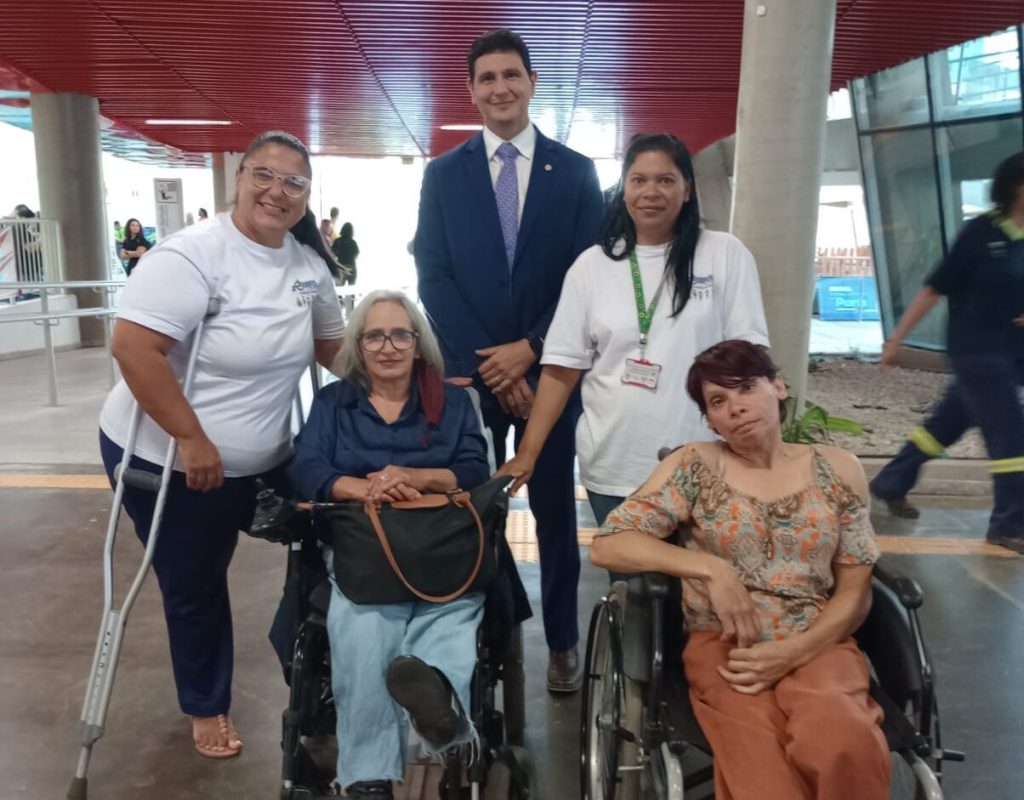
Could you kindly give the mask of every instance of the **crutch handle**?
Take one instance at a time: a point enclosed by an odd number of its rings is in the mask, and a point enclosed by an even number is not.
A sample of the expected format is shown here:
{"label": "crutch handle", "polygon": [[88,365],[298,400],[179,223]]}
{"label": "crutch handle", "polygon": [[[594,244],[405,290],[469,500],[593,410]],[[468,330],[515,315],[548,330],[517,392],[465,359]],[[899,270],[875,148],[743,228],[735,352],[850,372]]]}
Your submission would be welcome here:
{"label": "crutch handle", "polygon": [[[133,468],[128,468],[123,471],[123,479],[125,484],[132,487],[156,493],[159,491],[161,484],[161,476],[150,472]],[[114,478],[117,480],[121,471],[119,464],[114,471]]]}

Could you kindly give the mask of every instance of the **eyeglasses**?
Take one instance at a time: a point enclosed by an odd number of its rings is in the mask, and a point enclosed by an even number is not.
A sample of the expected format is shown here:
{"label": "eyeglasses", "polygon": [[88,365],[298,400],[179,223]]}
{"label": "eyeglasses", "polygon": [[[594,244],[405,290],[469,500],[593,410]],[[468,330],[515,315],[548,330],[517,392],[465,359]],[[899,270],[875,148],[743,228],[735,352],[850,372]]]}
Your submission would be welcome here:
{"label": "eyeglasses", "polygon": [[379,330],[372,330],[361,335],[360,340],[364,349],[369,352],[378,352],[383,350],[385,342],[390,342],[395,351],[404,351],[412,347],[418,337],[418,333],[405,329],[393,329],[389,335]]}
{"label": "eyeglasses", "polygon": [[294,198],[302,197],[310,187],[311,180],[305,176],[280,174],[268,167],[260,165],[245,165],[248,170],[251,182],[257,189],[267,189],[271,187],[275,180],[280,180],[284,194],[289,197]]}

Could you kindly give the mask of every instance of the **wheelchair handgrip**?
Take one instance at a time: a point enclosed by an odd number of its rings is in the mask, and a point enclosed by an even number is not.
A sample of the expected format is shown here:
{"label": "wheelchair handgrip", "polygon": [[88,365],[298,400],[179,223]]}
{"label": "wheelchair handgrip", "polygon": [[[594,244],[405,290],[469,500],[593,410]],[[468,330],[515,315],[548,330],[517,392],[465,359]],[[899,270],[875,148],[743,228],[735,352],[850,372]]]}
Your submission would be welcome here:
{"label": "wheelchair handgrip", "polygon": [[646,596],[652,598],[666,598],[670,589],[669,578],[666,574],[651,572],[645,572],[643,575],[643,589]]}
{"label": "wheelchair handgrip", "polygon": [[923,596],[921,588],[917,582],[897,571],[884,567],[879,562],[874,565],[873,576],[896,594],[904,608],[911,610],[920,608],[923,603]]}
{"label": "wheelchair handgrip", "polygon": [[[150,472],[129,467],[123,471],[123,480],[126,485],[135,488],[156,493],[159,491],[161,484],[161,476]],[[115,480],[120,470],[120,466],[115,468]]]}

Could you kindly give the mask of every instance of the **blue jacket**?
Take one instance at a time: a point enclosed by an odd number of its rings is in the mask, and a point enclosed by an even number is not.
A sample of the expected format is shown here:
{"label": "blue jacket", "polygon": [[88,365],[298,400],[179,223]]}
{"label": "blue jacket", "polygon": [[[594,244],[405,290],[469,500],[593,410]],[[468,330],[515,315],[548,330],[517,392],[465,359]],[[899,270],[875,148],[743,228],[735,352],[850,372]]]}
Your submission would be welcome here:
{"label": "blue jacket", "polygon": [[424,173],[414,247],[420,297],[440,340],[448,376],[470,376],[483,360],[474,354],[474,350],[519,340],[532,333],[544,338],[555,311],[565,274],[581,252],[596,242],[603,211],[603,199],[592,160],[542,135],[538,130],[514,263],[510,275],[482,133],[430,162]]}
{"label": "blue jacket", "polygon": [[438,428],[429,429],[414,383],[412,393],[398,420],[388,425],[370,404],[366,391],[353,381],[338,381],[323,388],[314,399],[308,420],[296,438],[294,457],[287,470],[288,477],[300,498],[329,502],[331,488],[337,479],[344,476],[360,478],[389,465],[417,468],[451,469],[462,489],[473,489],[489,478],[486,443],[481,433],[477,415],[467,391],[445,384],[445,406]]}

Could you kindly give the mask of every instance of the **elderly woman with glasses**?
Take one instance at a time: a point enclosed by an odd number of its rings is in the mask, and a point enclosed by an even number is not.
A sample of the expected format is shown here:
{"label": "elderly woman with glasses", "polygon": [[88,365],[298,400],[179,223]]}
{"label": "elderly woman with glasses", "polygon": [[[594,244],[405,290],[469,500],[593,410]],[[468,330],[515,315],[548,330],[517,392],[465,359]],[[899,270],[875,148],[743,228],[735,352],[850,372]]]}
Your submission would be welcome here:
{"label": "elderly woman with glasses", "polygon": [[[111,346],[124,378],[109,394],[100,416],[100,448],[109,476],[122,458],[134,398],[146,413],[139,433],[132,465],[155,473],[160,470],[172,436],[178,451],[153,562],[162,594],[179,705],[191,719],[194,745],[203,757],[226,758],[238,755],[242,745],[229,719],[233,662],[232,624],[226,576],[240,530],[248,527],[254,514],[257,476],[266,476],[273,483],[291,454],[290,407],[297,383],[314,356],[323,365],[331,364],[340,347],[344,325],[332,278],[338,266],[321,239],[309,207],[310,161],[306,147],[292,135],[277,130],[259,135],[247,149],[236,176],[237,204],[234,210],[166,238],[145,255],[125,289]],[[148,539],[154,508],[154,494],[126,486],[123,502],[143,542]],[[183,394],[181,383],[195,330],[215,299],[220,308],[203,329],[190,394]]]}
{"label": "elderly woman with glasses", "polygon": [[[295,441],[295,456],[287,474],[302,496],[319,501],[357,500],[400,501],[459,488],[471,489],[486,481],[489,472],[486,445],[469,393],[442,382],[443,362],[436,339],[421,313],[402,292],[377,291],[364,298],[354,311],[334,372],[342,379],[324,388],[314,400],[309,419]],[[412,602],[384,605],[354,604],[333,584],[327,623],[332,662],[332,685],[337,709],[338,781],[350,798],[391,798],[391,781],[404,777],[406,735],[403,708],[428,749],[435,752],[473,740],[475,733],[463,710],[469,707],[470,682],[476,659],[476,632],[483,614],[483,593],[470,593],[447,603]],[[324,558],[333,583],[333,556],[328,548]]]}

